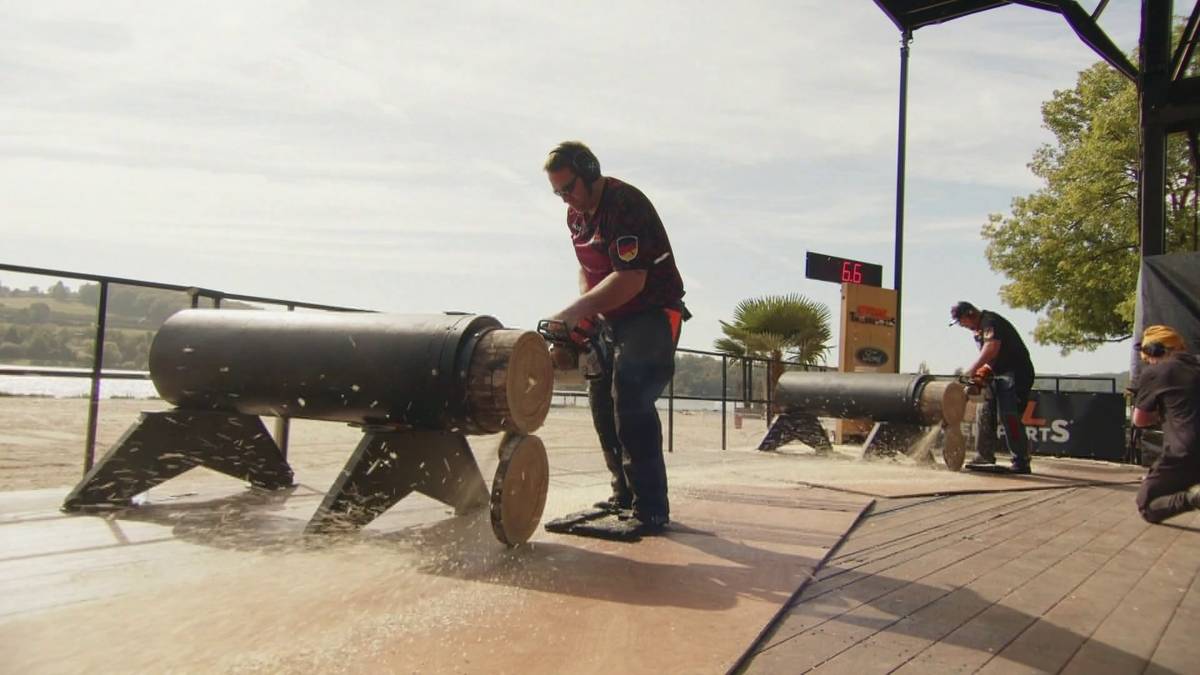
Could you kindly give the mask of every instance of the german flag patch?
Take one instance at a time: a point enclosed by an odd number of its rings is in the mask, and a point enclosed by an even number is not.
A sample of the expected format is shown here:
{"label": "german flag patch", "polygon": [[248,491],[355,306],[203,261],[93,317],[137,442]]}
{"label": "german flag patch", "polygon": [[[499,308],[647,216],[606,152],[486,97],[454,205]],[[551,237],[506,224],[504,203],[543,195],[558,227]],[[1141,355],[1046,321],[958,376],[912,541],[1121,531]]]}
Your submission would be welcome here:
{"label": "german flag patch", "polygon": [[639,249],[637,236],[623,236],[617,239],[616,244],[616,250],[618,258],[625,262],[630,262],[637,258]]}

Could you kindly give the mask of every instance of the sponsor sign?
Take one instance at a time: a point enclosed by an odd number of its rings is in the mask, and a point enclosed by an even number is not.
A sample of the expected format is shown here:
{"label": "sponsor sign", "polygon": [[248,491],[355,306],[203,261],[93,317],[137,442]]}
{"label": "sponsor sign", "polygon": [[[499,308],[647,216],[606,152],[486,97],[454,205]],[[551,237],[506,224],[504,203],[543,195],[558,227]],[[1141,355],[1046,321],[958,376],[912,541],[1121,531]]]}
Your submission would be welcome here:
{"label": "sponsor sign", "polygon": [[1064,456],[1122,461],[1126,456],[1125,437],[1125,400],[1122,394],[1108,393],[1035,391],[1031,393],[1022,421],[1031,440],[1034,454]]}
{"label": "sponsor sign", "polygon": [[896,321],[895,316],[889,316],[890,313],[884,308],[874,306],[865,304],[859,304],[855,308],[850,310],[848,314],[849,320],[853,322],[872,325],[891,327],[895,327]]}
{"label": "sponsor sign", "polygon": [[861,363],[866,365],[878,367],[887,363],[889,359],[887,352],[879,348],[870,346],[866,346],[857,350],[854,357]]}

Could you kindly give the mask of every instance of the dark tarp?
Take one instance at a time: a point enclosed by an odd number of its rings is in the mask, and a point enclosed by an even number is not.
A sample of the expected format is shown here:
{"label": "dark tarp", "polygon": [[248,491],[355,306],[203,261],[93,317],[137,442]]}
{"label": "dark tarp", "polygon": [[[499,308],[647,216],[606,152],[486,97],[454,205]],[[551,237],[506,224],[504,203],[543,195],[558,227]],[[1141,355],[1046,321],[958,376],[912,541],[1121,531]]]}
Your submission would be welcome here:
{"label": "dark tarp", "polygon": [[[1172,327],[1183,336],[1191,352],[1200,354],[1200,253],[1192,252],[1143,257],[1139,275],[1139,296],[1134,325],[1134,338],[1139,338],[1146,326],[1162,324]],[[1131,373],[1136,374],[1139,363],[1137,355],[1132,354]]]}

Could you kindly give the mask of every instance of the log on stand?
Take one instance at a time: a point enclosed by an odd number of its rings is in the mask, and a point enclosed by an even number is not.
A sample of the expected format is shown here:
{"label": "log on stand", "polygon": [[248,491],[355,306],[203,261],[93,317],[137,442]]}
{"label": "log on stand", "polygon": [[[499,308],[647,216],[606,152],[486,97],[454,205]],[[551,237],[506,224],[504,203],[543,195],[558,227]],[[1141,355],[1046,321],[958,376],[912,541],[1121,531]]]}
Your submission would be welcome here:
{"label": "log on stand", "polygon": [[[278,447],[271,443],[257,416],[268,415],[351,423],[365,434],[308,525],[309,532],[362,527],[414,490],[451,505],[461,514],[488,506],[492,493],[503,496],[502,503],[492,504],[498,539],[512,546],[525,540],[537,525],[546,490],[544,445],[533,435],[548,415],[553,389],[553,370],[545,342],[536,332],[507,329],[491,316],[465,314],[417,315],[184,310],[167,320],[156,335],[150,351],[150,376],[162,397],[177,407],[172,411],[144,415],[72,493],[64,509],[128,505],[134,495],[198,465],[221,470],[266,488],[290,487],[292,472]],[[501,466],[489,492],[465,437],[469,434],[509,433],[501,447]],[[186,434],[180,432],[179,420],[188,421]]]}
{"label": "log on stand", "polygon": [[540,427],[548,414],[552,396],[554,377],[545,342],[536,332],[511,330],[494,330],[482,336],[475,348],[468,374],[467,391],[469,417],[474,427],[480,429],[481,433],[494,433],[501,430],[513,433],[531,433]]}
{"label": "log on stand", "polygon": [[760,449],[773,449],[791,440],[802,439],[798,431],[802,426],[799,422],[815,420],[817,416],[850,419],[871,419],[874,425],[862,447],[863,455],[894,454],[903,448],[911,449],[932,426],[944,432],[943,460],[948,468],[955,471],[961,469],[965,448],[961,427],[967,402],[967,393],[961,383],[919,374],[844,373],[834,372],[787,372],[780,378],[777,391],[777,403],[783,411],[760,445]]}

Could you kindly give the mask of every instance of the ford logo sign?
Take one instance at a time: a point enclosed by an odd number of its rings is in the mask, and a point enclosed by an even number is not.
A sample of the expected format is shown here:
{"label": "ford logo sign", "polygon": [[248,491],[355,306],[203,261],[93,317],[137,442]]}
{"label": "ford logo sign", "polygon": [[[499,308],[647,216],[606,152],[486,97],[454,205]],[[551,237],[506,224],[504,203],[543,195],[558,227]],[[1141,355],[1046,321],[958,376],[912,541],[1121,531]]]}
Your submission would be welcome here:
{"label": "ford logo sign", "polygon": [[868,346],[859,349],[856,353],[856,359],[861,363],[872,366],[881,366],[887,363],[889,359],[887,353],[878,348]]}

